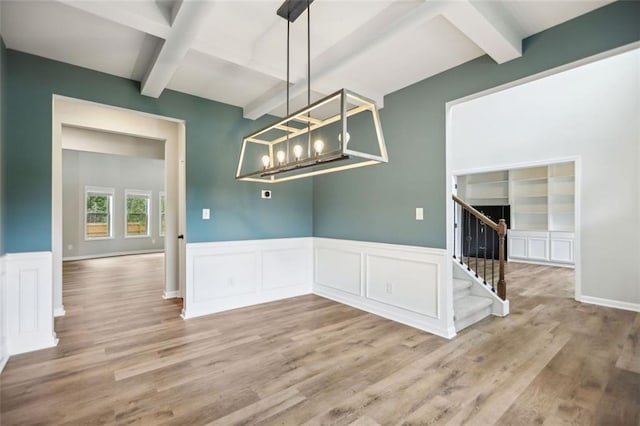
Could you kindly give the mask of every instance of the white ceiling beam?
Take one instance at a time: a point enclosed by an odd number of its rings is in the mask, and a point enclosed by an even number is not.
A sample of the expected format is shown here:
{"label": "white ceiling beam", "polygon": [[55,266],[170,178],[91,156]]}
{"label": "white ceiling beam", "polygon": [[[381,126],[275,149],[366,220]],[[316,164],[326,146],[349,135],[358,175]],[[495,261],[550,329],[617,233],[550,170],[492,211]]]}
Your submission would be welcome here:
{"label": "white ceiling beam", "polygon": [[156,2],[115,2],[99,1],[57,0],[59,2],[66,5],[83,11],[99,17],[151,35],[164,39],[169,35],[171,29],[168,17]]}
{"label": "white ceiling beam", "polygon": [[190,48],[197,35],[205,24],[213,5],[212,1],[184,0],[173,9],[173,21],[170,32],[162,45],[158,50],[146,74],[141,83],[141,94],[157,98],[166,87]]}
{"label": "white ceiling beam", "polygon": [[[419,25],[441,14],[446,4],[439,2],[429,2],[425,1],[420,3],[406,2],[400,2],[386,8],[372,19],[317,57],[312,62],[312,81],[324,81],[331,72],[369,50],[375,48],[376,44],[391,37],[399,32]],[[286,99],[283,93],[274,96],[275,92],[271,91],[261,96],[244,107],[243,114],[245,118],[256,119],[270,112],[281,105]],[[307,79],[303,78],[295,82],[290,89],[290,97],[295,97],[307,90]],[[372,93],[359,93],[379,103],[381,108],[382,94]],[[335,90],[341,89],[336,86]]]}
{"label": "white ceiling beam", "polygon": [[515,26],[510,24],[511,20],[506,14],[499,2],[475,1],[462,0],[450,3],[442,15],[499,64],[504,63],[522,56],[522,38]]}

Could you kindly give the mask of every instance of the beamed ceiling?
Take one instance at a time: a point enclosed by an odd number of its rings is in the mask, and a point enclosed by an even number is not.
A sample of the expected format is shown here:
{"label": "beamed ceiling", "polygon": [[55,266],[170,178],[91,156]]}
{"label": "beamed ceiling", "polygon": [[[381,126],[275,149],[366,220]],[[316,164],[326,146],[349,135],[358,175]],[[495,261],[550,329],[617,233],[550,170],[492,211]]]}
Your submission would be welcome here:
{"label": "beamed ceiling", "polygon": [[[286,21],[275,14],[281,0],[211,0],[205,1],[141,0],[125,1],[85,0],[27,1],[3,0],[1,4],[1,32],[8,48],[139,81],[142,95],[158,98],[166,88],[242,107],[245,117],[254,119],[268,113],[284,116],[286,85]],[[499,64],[522,56],[522,39],[607,4],[609,0],[585,1],[556,0],[542,1],[487,1],[463,0],[441,1],[407,0],[315,0],[311,7],[311,34],[312,98],[316,99],[344,87],[371,98],[382,107],[385,95],[485,54]],[[291,27],[291,82],[292,110],[306,105],[307,18],[304,13]]]}

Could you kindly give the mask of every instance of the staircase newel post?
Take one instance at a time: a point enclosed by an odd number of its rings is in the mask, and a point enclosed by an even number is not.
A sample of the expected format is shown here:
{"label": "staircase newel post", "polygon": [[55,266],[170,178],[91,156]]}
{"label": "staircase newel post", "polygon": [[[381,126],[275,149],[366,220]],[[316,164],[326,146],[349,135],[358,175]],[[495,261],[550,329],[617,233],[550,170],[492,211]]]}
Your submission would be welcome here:
{"label": "staircase newel post", "polygon": [[498,296],[503,300],[506,300],[506,293],[505,270],[505,239],[507,231],[507,227],[505,219],[500,219],[498,224],[498,228],[497,230],[499,238],[499,279],[497,287]]}

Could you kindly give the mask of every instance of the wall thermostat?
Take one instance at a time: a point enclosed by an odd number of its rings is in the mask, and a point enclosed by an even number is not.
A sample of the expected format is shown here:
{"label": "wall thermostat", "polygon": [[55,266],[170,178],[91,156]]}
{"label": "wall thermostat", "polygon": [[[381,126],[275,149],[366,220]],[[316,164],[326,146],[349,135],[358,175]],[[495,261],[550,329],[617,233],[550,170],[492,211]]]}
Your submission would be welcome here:
{"label": "wall thermostat", "polygon": [[270,190],[262,190],[261,193],[261,197],[264,199],[270,199],[272,195],[272,191]]}

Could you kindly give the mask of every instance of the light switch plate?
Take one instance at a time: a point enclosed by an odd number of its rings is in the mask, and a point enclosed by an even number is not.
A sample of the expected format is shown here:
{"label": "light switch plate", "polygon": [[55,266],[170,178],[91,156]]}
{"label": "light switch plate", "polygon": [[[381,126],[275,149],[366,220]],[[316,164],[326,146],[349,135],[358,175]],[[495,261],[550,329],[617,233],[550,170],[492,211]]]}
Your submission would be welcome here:
{"label": "light switch plate", "polygon": [[209,220],[210,218],[210,209],[206,208],[202,209],[202,219],[205,220]]}
{"label": "light switch plate", "polygon": [[423,208],[416,208],[416,214],[415,212],[416,217],[416,221],[417,220],[421,221],[424,220],[424,212]]}

